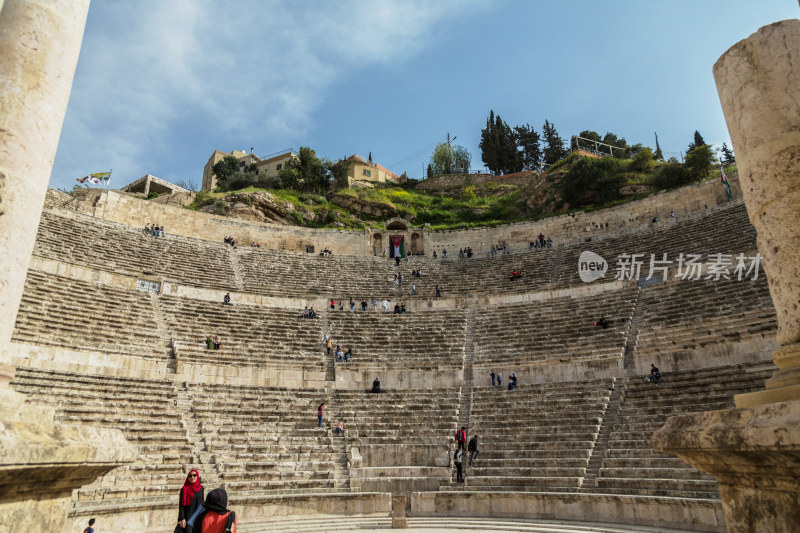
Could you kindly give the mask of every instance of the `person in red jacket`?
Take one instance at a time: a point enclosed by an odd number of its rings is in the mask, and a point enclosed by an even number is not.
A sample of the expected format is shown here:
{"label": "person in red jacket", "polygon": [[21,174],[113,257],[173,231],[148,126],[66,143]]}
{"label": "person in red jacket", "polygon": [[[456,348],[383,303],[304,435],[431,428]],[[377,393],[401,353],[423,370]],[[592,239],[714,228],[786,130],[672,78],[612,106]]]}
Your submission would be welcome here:
{"label": "person in red jacket", "polygon": [[455,439],[457,448],[464,450],[466,449],[466,429],[467,428],[463,427],[455,433]]}
{"label": "person in red jacket", "polygon": [[228,500],[226,490],[219,488],[211,491],[206,498],[204,506],[205,510],[195,520],[193,524],[193,533],[224,533],[228,531],[231,533],[236,533],[237,529],[237,521],[234,512],[227,509]]}

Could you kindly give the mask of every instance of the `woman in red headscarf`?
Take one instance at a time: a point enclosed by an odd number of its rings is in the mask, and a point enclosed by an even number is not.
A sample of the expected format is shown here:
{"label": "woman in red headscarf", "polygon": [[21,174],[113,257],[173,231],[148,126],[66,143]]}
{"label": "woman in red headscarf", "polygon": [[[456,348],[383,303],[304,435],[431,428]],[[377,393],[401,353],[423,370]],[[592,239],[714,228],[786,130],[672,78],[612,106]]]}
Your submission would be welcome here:
{"label": "woman in red headscarf", "polygon": [[191,469],[188,474],[179,495],[179,508],[178,523],[173,533],[185,533],[187,520],[193,515],[198,506],[202,504],[204,500],[204,490],[201,484],[199,473],[196,469]]}

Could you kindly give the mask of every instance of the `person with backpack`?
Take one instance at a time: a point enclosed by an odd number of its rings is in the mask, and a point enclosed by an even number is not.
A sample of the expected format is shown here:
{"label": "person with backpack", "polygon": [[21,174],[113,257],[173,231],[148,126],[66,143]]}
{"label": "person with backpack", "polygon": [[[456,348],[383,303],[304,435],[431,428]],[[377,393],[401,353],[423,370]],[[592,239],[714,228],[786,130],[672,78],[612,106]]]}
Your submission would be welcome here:
{"label": "person with backpack", "polygon": [[225,489],[218,488],[211,491],[206,498],[205,502],[191,518],[188,524],[191,529],[192,533],[236,533],[237,529],[237,520],[234,512],[227,509],[228,499]]}
{"label": "person with backpack", "polygon": [[202,486],[198,470],[192,468],[188,473],[179,495],[179,508],[178,523],[173,533],[185,533],[188,520],[202,504],[204,500],[204,489]]}
{"label": "person with backpack", "polygon": [[467,428],[463,427],[455,433],[455,437],[456,445],[458,449],[465,450],[466,442],[466,429]]}
{"label": "person with backpack", "polygon": [[84,533],[94,533],[94,528],[91,526],[93,526],[95,522],[95,518],[91,518],[88,523],[88,528],[87,526],[84,530]]}
{"label": "person with backpack", "polygon": [[455,450],[454,456],[454,460],[457,470],[457,476],[456,483],[464,483],[463,472],[463,451],[460,447]]}

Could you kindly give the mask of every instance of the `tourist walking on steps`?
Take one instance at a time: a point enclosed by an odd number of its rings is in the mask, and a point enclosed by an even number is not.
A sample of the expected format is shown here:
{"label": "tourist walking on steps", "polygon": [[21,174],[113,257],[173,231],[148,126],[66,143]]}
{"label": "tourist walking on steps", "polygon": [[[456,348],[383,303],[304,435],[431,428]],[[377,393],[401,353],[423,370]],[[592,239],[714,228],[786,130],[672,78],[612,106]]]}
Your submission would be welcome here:
{"label": "tourist walking on steps", "polygon": [[454,455],[454,462],[456,466],[457,472],[457,476],[456,483],[464,483],[463,472],[463,450],[460,448],[456,448]]}
{"label": "tourist walking on steps", "polygon": [[324,413],[325,403],[323,402],[319,405],[317,414],[318,418],[318,427],[322,427],[322,421]]}
{"label": "tourist walking on steps", "polygon": [[466,427],[461,427],[461,429],[456,432],[455,436],[455,440],[457,448],[464,450],[466,445]]}
{"label": "tourist walking on steps", "polygon": [[491,382],[493,387],[496,386],[496,376],[494,370],[491,370],[490,374],[491,378]]}
{"label": "tourist walking on steps", "polygon": [[179,496],[179,506],[178,523],[173,533],[183,533],[187,531],[187,522],[204,500],[204,489],[201,484],[201,481],[198,470],[192,468],[187,475]]}
{"label": "tourist walking on steps", "polygon": [[473,460],[477,458],[479,454],[478,445],[478,436],[476,433],[470,440],[467,447],[469,454],[469,460],[468,465],[471,467],[473,463]]}
{"label": "tourist walking on steps", "polygon": [[502,387],[502,377],[500,373],[498,371],[496,378],[497,376],[497,382],[498,386]]}
{"label": "tourist walking on steps", "polygon": [[192,533],[224,533],[228,531],[232,533],[236,533],[237,529],[237,520],[234,512],[227,509],[228,499],[225,489],[218,488],[211,491],[206,498],[204,505],[204,511],[197,516],[193,518],[192,529]]}
{"label": "tourist walking on steps", "polygon": [[327,351],[327,355],[330,356],[332,348],[333,348],[333,342],[331,337],[329,336],[328,335],[325,344],[325,346]]}

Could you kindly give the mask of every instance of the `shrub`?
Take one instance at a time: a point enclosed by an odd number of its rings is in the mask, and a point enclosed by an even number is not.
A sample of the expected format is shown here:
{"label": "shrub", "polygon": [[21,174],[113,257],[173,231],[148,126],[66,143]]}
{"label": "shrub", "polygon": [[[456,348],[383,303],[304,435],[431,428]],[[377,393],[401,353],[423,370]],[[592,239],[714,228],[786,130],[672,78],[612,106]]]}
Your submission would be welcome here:
{"label": "shrub", "polygon": [[230,206],[225,200],[219,199],[214,202],[214,204],[222,213],[226,215],[228,214],[230,209]]}
{"label": "shrub", "polygon": [[612,201],[618,197],[619,173],[625,167],[625,162],[615,158],[592,159],[584,157],[573,163],[562,181],[561,190],[564,199],[572,205],[591,203],[596,197],[601,202]]}
{"label": "shrub", "polygon": [[702,178],[708,176],[710,170],[716,159],[709,145],[702,145],[694,148],[687,153],[685,160],[686,167],[695,179]]}
{"label": "shrub", "polygon": [[661,167],[652,179],[651,184],[657,187],[667,189],[677,187],[691,183],[694,179],[691,173],[682,165],[678,163],[667,163]]}
{"label": "shrub", "polygon": [[654,155],[649,147],[645,147],[635,155],[629,166],[629,170],[636,172],[644,172],[649,168],[654,160]]}

